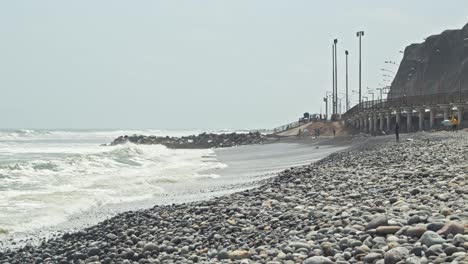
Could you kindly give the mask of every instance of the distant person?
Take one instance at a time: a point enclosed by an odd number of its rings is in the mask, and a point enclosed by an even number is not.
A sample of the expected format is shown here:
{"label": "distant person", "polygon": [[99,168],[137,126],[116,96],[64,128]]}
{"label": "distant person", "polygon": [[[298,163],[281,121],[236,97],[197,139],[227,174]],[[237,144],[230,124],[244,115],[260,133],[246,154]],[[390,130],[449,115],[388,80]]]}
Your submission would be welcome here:
{"label": "distant person", "polygon": [[336,133],[335,129],[333,129],[333,135],[335,138]]}
{"label": "distant person", "polygon": [[456,132],[457,130],[458,125],[458,121],[457,118],[453,117],[452,118],[450,121],[450,122],[452,126],[452,132]]}
{"label": "distant person", "polygon": [[399,130],[400,128],[399,123],[396,123],[395,129],[396,141],[397,142],[399,142]]}

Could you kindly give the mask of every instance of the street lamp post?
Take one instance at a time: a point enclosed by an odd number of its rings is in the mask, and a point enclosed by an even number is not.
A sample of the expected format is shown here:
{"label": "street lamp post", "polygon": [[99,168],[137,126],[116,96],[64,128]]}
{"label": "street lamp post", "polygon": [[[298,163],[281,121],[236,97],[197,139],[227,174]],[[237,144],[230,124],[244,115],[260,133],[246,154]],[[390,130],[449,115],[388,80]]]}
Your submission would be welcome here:
{"label": "street lamp post", "polygon": [[346,58],[346,111],[350,110],[349,109],[349,105],[348,92],[348,57],[349,53],[347,49],[345,52]]}
{"label": "street lamp post", "polygon": [[[334,50],[335,44],[332,44],[332,77],[333,75],[332,84],[332,106],[335,99],[335,93],[334,95],[335,87],[335,52]],[[334,113],[333,106],[332,108],[331,115],[335,114]]]}
{"label": "street lamp post", "polygon": [[323,99],[325,103],[325,107],[326,111],[325,116],[326,116],[325,120],[329,119],[328,118],[328,109],[329,93],[331,92],[327,91],[325,97]]}
{"label": "street lamp post", "polygon": [[325,98],[324,96],[323,100],[325,103],[325,120],[329,119],[328,118],[328,95],[325,95]]}
{"label": "street lamp post", "polygon": [[335,88],[334,93],[335,99],[333,103],[334,109],[334,113],[337,114],[338,112],[338,80],[337,67],[337,47],[338,39],[334,39],[334,55],[335,63],[334,61],[335,71]]}
{"label": "street lamp post", "polygon": [[363,35],[364,37],[364,31],[358,31],[356,34],[356,35],[359,39],[359,103],[360,105],[362,100],[361,95],[362,97],[361,90],[361,77],[362,79],[361,72],[361,58],[362,55],[361,50],[361,39]]}

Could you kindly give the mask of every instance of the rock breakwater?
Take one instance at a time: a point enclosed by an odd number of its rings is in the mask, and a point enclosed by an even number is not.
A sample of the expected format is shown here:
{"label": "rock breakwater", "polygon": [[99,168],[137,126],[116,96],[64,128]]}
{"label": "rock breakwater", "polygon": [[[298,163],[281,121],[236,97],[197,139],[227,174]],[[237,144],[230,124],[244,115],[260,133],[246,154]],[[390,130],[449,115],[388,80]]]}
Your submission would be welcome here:
{"label": "rock breakwater", "polygon": [[266,180],[261,187],[205,201],[166,206],[156,206],[150,209],[124,213],[82,231],[61,236],[37,246],[28,246],[18,250],[6,250],[0,254],[0,263],[228,263],[379,263],[462,263],[467,260],[468,240],[467,230],[468,212],[468,138],[466,134],[441,132],[433,134],[411,134],[414,140],[395,143],[391,137],[372,138],[348,151],[338,153],[311,165],[293,168],[283,171],[275,178]]}
{"label": "rock breakwater", "polygon": [[169,148],[182,149],[191,149],[198,148],[196,149],[213,148],[230,147],[242,145],[257,144],[262,143],[266,140],[266,136],[258,132],[251,132],[247,133],[231,133],[225,134],[204,133],[197,135],[178,137],[173,137],[143,136],[145,135],[120,136],[110,143],[110,145],[114,145],[123,144],[128,142],[136,144],[160,144]]}

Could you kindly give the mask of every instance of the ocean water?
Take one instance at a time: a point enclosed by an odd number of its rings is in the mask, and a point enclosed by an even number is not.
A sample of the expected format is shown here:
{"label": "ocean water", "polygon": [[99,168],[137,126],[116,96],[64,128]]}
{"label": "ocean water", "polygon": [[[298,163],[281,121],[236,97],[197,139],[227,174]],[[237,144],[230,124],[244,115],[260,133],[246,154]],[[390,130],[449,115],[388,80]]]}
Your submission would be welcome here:
{"label": "ocean water", "polygon": [[[4,247],[17,247],[31,238],[40,243],[40,237],[49,237],[57,232],[73,231],[96,223],[123,211],[149,208],[155,205],[197,201],[258,186],[262,180],[273,176],[283,169],[310,163],[345,148],[345,146],[326,146],[315,140],[286,143],[282,142],[262,145],[250,145],[230,148],[175,150],[159,145],[143,145],[127,144],[115,146],[100,146],[121,135],[140,134],[162,136],[180,136],[202,133],[198,130],[173,131],[155,130],[129,131],[124,130],[108,131],[74,131],[0,130],[0,249]],[[208,132],[220,133],[231,132],[226,130]]]}
{"label": "ocean water", "polygon": [[[116,146],[99,146],[110,142],[116,137],[122,135],[141,134],[163,136],[179,136],[199,133],[201,131],[166,131],[156,130],[134,131],[65,131],[5,130],[0,132],[0,234],[23,233],[64,222],[71,215],[109,205],[150,199],[156,195],[161,195],[168,191],[162,186],[180,182],[186,183],[203,181],[220,176],[213,172],[226,166],[214,158],[214,151],[210,149],[198,150],[173,150],[160,145],[140,145],[128,144]],[[203,173],[209,169],[210,173]]]}

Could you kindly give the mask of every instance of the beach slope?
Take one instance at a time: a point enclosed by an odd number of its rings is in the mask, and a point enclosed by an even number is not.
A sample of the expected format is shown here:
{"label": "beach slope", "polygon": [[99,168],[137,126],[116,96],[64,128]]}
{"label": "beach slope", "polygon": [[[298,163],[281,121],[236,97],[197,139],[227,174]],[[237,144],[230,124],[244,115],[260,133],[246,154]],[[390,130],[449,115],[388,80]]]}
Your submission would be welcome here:
{"label": "beach slope", "polygon": [[193,263],[197,262],[322,263],[425,263],[429,262],[438,263],[467,260],[468,237],[465,232],[468,222],[468,138],[466,133],[439,132],[403,135],[402,143],[395,143],[393,137],[368,138],[348,150],[334,154],[316,163],[282,171],[278,176],[267,180],[259,187],[203,201],[176,205],[158,206],[145,210],[126,212],[87,229],[46,242],[37,247],[26,247],[19,251],[7,251],[0,254],[0,262],[19,263],[77,263],[81,261],[107,263]]}

